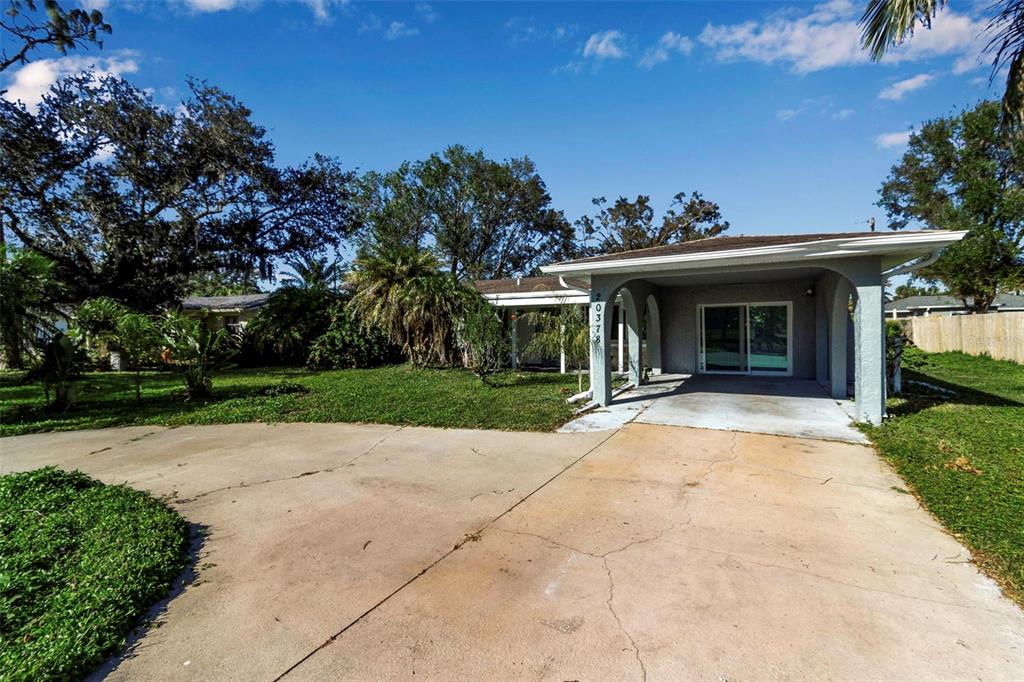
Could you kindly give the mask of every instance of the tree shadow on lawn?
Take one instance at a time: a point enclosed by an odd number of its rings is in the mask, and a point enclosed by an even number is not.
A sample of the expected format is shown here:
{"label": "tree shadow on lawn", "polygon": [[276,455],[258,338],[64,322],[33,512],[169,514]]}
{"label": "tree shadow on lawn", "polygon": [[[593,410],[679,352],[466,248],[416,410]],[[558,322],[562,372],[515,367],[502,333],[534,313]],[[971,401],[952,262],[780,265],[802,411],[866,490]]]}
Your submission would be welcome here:
{"label": "tree shadow on lawn", "polygon": [[898,400],[887,408],[888,415],[896,417],[908,416],[939,405],[952,405],[1002,407],[1023,407],[1024,403],[993,394],[938,379],[933,376],[921,373],[911,369],[903,368],[903,392],[897,396]]}
{"label": "tree shadow on lawn", "polygon": [[169,604],[191,585],[202,584],[200,579],[203,566],[200,561],[203,557],[202,551],[208,535],[208,528],[201,524],[189,523],[189,546],[187,550],[187,562],[185,567],[173,582],[169,593],[162,599],[151,606],[127,635],[125,642],[116,653],[112,655],[98,668],[84,679],[92,682],[104,679],[117,669],[122,662],[135,657],[139,651],[149,646],[144,642],[145,635],[152,629],[158,628],[163,624]]}

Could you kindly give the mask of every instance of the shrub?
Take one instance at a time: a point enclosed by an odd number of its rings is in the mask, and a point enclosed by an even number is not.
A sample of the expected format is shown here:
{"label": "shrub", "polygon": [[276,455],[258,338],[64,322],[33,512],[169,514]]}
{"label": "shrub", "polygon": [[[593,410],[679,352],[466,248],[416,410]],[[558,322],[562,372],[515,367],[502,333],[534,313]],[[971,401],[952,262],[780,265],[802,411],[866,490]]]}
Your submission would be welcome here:
{"label": "shrub", "polygon": [[164,322],[164,337],[168,346],[163,357],[164,361],[180,376],[185,386],[187,400],[210,396],[212,390],[212,372],[225,359],[223,354],[226,336],[225,330],[221,329],[212,332],[201,320],[190,318],[179,313],[169,313]]}
{"label": "shrub", "polygon": [[67,679],[83,677],[123,644],[127,633],[151,605],[164,596],[185,565],[188,536],[187,525],[179,515],[145,493],[122,486],[107,486],[81,473],[47,468],[0,477],[0,677],[7,679]]}
{"label": "shrub", "polygon": [[460,331],[460,337],[466,348],[466,365],[486,384],[489,376],[501,368],[509,349],[509,341],[497,309],[480,296],[466,300]]}
{"label": "shrub", "polygon": [[312,343],[327,331],[331,323],[331,309],[339,296],[332,291],[321,287],[303,288],[293,287],[282,287],[270,297],[266,305],[246,327],[241,345],[244,350],[247,364],[275,365],[280,364],[304,364],[309,356]]}
{"label": "shrub", "polygon": [[352,316],[344,302],[338,302],[332,308],[330,324],[326,332],[316,339],[312,345],[307,361],[308,367],[316,369],[336,369],[373,367],[398,361],[401,357],[398,349],[379,331],[363,327]]}
{"label": "shrub", "polygon": [[[74,403],[73,382],[80,377],[82,368],[87,358],[83,350],[76,339],[59,332],[55,336],[40,345],[37,365],[25,375],[24,381],[40,381],[43,387],[48,408],[62,411],[71,407]],[[51,390],[54,390],[54,400],[50,400]]]}

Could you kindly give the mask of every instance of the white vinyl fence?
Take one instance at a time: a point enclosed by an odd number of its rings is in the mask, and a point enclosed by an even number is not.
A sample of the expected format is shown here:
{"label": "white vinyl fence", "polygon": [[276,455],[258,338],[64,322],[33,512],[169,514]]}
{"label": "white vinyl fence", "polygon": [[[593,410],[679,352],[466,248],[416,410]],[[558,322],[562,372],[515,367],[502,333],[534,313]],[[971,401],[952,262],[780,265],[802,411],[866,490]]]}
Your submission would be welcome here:
{"label": "white vinyl fence", "polygon": [[987,354],[994,358],[1024,363],[1024,312],[1008,312],[977,315],[934,316],[911,318],[911,338],[916,346],[928,352],[961,351],[973,355]]}

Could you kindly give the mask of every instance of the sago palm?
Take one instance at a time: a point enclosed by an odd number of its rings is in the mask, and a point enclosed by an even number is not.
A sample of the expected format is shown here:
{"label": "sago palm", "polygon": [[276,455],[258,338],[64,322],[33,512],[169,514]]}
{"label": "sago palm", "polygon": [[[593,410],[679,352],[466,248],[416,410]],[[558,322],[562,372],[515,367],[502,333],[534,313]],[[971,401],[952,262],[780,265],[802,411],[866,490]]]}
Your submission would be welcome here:
{"label": "sago palm", "polygon": [[[990,8],[991,15],[986,31],[990,39],[985,51],[993,55],[993,77],[1003,68],[1007,68],[1007,80],[1002,102],[1003,124],[1018,131],[1024,126],[1024,0],[997,0]],[[910,38],[918,24],[930,28],[932,20],[949,0],[870,0],[861,20],[863,46],[870,51],[873,60],[880,60],[888,50]]]}

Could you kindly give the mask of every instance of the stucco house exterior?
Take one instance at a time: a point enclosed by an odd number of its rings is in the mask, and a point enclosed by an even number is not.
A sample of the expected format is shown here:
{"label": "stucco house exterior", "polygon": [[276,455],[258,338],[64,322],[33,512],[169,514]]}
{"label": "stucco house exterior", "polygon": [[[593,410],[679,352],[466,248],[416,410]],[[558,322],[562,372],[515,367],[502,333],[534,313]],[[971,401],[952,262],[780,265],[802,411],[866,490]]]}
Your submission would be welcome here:
{"label": "stucco house exterior", "polygon": [[270,298],[271,293],[258,293],[241,295],[223,296],[192,297],[182,300],[182,310],[186,315],[203,318],[210,330],[226,329],[230,331],[237,331],[245,327],[267,303]]}
{"label": "stucco house exterior", "polygon": [[646,366],[654,373],[752,374],[777,377],[781,381],[792,377],[818,380],[836,399],[848,398],[848,379],[852,373],[856,415],[861,421],[879,424],[885,413],[884,287],[888,278],[930,264],[944,247],[963,238],[965,231],[906,231],[722,237],[574,260],[541,267],[543,273],[560,279],[561,286],[588,293],[591,325],[591,385],[593,401],[606,406],[612,401],[613,324],[617,307],[625,321],[629,381],[639,386]]}

